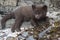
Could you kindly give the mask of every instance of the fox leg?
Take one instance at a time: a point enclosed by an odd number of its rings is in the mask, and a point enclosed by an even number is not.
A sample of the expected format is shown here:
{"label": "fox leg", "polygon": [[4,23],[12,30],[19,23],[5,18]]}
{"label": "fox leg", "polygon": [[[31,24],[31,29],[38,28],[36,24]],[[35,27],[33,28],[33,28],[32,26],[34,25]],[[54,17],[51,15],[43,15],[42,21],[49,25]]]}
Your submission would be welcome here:
{"label": "fox leg", "polygon": [[13,33],[16,29],[16,31],[20,31],[20,26],[21,26],[23,22],[23,18],[19,17],[17,17],[13,26],[11,30]]}
{"label": "fox leg", "polygon": [[15,26],[16,27],[16,31],[21,31],[20,28],[23,22],[23,18],[19,19],[21,20],[17,19],[17,22]]}
{"label": "fox leg", "polygon": [[38,23],[37,20],[31,19],[31,22],[32,26],[36,27],[40,25]]}
{"label": "fox leg", "polygon": [[5,25],[8,20],[12,18],[12,15],[9,14],[5,15],[1,20],[1,24],[3,30],[6,26]]}

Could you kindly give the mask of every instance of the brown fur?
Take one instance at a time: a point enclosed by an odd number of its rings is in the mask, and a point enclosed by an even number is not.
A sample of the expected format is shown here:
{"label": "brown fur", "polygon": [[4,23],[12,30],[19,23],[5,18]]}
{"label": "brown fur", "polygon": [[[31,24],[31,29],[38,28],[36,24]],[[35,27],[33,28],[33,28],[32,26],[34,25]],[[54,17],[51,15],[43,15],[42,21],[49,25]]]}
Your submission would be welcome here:
{"label": "brown fur", "polygon": [[37,5],[31,5],[33,6],[28,6],[20,7],[17,9],[11,12],[8,13],[10,14],[8,14],[2,18],[1,22],[2,28],[3,30],[5,27],[6,22],[9,18],[10,19],[14,17],[15,18],[15,22],[14,25],[13,25],[11,30],[12,30],[13,33],[15,30],[19,31],[20,29],[21,24],[22,26],[23,21],[28,20],[30,20],[33,26],[38,26],[37,20],[42,20],[40,19],[46,17],[47,7],[46,5],[41,5],[43,6]]}

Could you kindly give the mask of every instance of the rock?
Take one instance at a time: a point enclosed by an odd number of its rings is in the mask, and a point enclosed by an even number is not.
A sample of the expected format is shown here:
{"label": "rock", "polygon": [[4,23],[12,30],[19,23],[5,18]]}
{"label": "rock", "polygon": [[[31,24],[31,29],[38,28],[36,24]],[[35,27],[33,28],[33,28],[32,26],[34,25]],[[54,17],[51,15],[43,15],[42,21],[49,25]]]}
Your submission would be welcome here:
{"label": "rock", "polygon": [[29,36],[26,40],[35,40],[33,36]]}
{"label": "rock", "polygon": [[60,40],[60,38],[57,39]]}
{"label": "rock", "polygon": [[5,40],[17,40],[17,37],[7,37],[7,39]]}

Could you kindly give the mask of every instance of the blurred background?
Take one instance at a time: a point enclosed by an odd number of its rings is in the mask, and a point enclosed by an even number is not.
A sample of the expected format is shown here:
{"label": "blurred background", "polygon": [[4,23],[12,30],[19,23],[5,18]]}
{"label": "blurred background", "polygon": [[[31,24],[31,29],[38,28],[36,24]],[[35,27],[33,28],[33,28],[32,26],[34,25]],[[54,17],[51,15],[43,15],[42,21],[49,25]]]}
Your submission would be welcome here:
{"label": "blurred background", "polygon": [[[48,7],[51,8],[51,9],[48,10],[54,10],[57,11],[57,9],[59,9],[60,8],[60,0],[0,0],[0,11],[4,11],[5,12],[13,10],[15,7],[20,6],[22,2],[27,3],[27,4],[40,4],[43,3],[46,4]],[[53,8],[53,9],[52,9]]]}

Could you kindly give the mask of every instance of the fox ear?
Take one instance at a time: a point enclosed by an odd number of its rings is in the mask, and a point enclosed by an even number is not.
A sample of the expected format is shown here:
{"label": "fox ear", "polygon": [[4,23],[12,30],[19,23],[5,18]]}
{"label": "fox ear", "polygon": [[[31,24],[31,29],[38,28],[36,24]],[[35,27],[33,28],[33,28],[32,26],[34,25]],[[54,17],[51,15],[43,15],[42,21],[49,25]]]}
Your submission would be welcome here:
{"label": "fox ear", "polygon": [[47,9],[47,5],[45,5],[44,4],[43,9]]}
{"label": "fox ear", "polygon": [[36,5],[32,5],[32,6],[33,11],[36,7]]}

